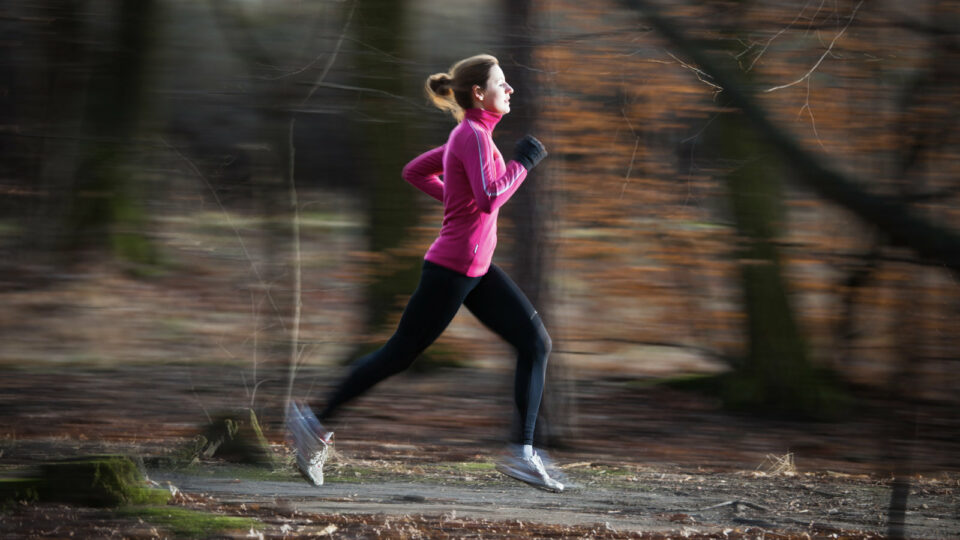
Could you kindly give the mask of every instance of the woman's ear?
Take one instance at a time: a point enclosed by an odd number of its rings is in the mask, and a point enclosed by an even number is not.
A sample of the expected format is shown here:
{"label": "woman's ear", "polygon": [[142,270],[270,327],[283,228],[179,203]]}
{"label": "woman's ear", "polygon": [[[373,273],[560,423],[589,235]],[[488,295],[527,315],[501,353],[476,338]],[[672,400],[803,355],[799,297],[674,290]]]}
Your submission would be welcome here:
{"label": "woman's ear", "polygon": [[478,101],[482,101],[483,99],[483,92],[482,88],[478,85],[474,85],[473,88],[473,97]]}

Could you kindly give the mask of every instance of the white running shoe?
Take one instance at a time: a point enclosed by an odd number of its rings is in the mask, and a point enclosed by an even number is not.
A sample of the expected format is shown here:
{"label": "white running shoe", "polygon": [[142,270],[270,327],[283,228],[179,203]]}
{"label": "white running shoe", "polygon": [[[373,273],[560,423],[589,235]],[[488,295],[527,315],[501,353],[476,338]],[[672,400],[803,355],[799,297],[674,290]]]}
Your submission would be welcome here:
{"label": "white running shoe", "polygon": [[559,493],[564,490],[564,484],[550,477],[540,457],[536,452],[530,457],[524,457],[521,449],[513,449],[496,464],[497,470],[506,475],[543,490]]}
{"label": "white running shoe", "polygon": [[286,424],[290,438],[295,450],[297,466],[303,476],[313,485],[320,486],[324,483],[323,467],[329,455],[329,448],[333,440],[333,432],[325,430],[307,404],[300,404],[290,401],[287,408]]}

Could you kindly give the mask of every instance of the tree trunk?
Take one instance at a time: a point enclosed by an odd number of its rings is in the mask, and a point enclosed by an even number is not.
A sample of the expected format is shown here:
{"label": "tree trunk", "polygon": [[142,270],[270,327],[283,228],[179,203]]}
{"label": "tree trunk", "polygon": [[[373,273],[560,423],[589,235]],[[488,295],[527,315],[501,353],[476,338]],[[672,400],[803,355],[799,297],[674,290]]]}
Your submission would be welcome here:
{"label": "tree trunk", "polygon": [[156,263],[156,252],[143,230],[147,219],[140,194],[142,187],[136,183],[127,164],[131,161],[133,144],[130,140],[135,135],[141,110],[145,73],[155,6],[151,0],[124,0],[118,10],[118,20],[110,50],[91,59],[93,71],[87,93],[87,109],[84,122],[88,138],[75,171],[72,206],[68,213],[67,234],[69,248],[107,248],[123,259],[141,264]]}
{"label": "tree trunk", "polygon": [[[358,165],[358,180],[363,186],[367,212],[366,238],[371,252],[381,257],[382,264],[374,268],[365,292],[366,317],[360,343],[349,361],[382,345],[384,334],[394,330],[387,324],[402,308],[402,304],[413,292],[418,282],[422,260],[422,255],[402,255],[395,252],[409,237],[409,229],[418,222],[418,199],[421,194],[401,180],[401,169],[412,156],[407,143],[407,122],[385,120],[396,117],[396,102],[388,98],[365,96],[359,101],[361,140],[356,142],[365,158]],[[374,51],[383,51],[401,56],[405,3],[387,0],[363,0],[358,3],[353,27],[357,29],[357,40],[369,46],[360,49],[353,59],[357,75],[356,86],[396,95],[405,95],[403,76],[395,64]]]}
{"label": "tree trunk", "polygon": [[[560,339],[552,325],[550,310],[551,294],[548,277],[552,268],[550,256],[549,226],[554,207],[551,189],[550,159],[548,158],[529,173],[522,188],[516,192],[502,213],[512,224],[508,234],[514,238],[510,255],[511,276],[538,311],[555,343]],[[502,10],[505,41],[513,45],[498,54],[509,83],[515,88],[510,114],[499,137],[502,142],[500,146],[506,160],[511,159],[514,142],[528,133],[538,137],[550,152],[551,140],[538,130],[544,89],[536,75],[535,40],[537,33],[532,1],[524,0],[517,2],[504,2]],[[548,362],[547,382],[535,435],[538,445],[558,445],[572,427],[565,420],[572,418],[570,396],[563,391],[563,385],[568,379],[563,365],[554,354]],[[518,415],[514,420],[513,437],[519,437],[520,423]]]}
{"label": "tree trunk", "polygon": [[786,285],[783,279],[779,253],[776,246],[785,217],[780,182],[776,180],[776,169],[762,156],[760,143],[745,125],[739,111],[724,112],[714,123],[716,130],[712,133],[723,157],[731,161],[734,169],[725,176],[739,241],[735,251],[738,258],[748,346],[745,357],[728,381],[725,398],[728,404],[737,407],[760,408],[790,414],[813,414],[820,408],[818,385],[808,359],[807,349],[793,314]]}

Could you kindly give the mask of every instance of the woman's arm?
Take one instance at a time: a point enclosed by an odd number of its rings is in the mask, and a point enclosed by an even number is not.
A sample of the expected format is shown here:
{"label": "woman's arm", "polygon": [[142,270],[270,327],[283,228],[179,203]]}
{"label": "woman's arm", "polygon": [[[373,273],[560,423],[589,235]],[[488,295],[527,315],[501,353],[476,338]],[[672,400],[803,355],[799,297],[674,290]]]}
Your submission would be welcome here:
{"label": "woman's arm", "polygon": [[404,168],[402,172],[403,179],[430,196],[442,202],[443,198],[443,183],[439,177],[443,172],[443,163],[444,145],[428,151],[411,160]]}
{"label": "woman's arm", "polygon": [[488,213],[492,212],[504,204],[519,187],[527,175],[527,171],[519,162],[512,160],[506,163],[505,173],[495,177],[494,157],[493,146],[487,135],[475,127],[471,126],[460,140],[458,155],[462,161],[478,207],[482,211]]}

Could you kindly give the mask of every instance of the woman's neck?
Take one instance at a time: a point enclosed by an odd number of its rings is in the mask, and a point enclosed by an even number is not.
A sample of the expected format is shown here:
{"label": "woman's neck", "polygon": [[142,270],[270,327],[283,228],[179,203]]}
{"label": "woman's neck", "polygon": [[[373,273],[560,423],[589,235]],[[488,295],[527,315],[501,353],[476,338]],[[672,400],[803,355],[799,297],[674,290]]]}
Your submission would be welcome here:
{"label": "woman's neck", "polygon": [[470,108],[465,111],[465,119],[471,120],[479,123],[492,132],[493,129],[502,118],[503,114],[484,110],[480,108]]}

